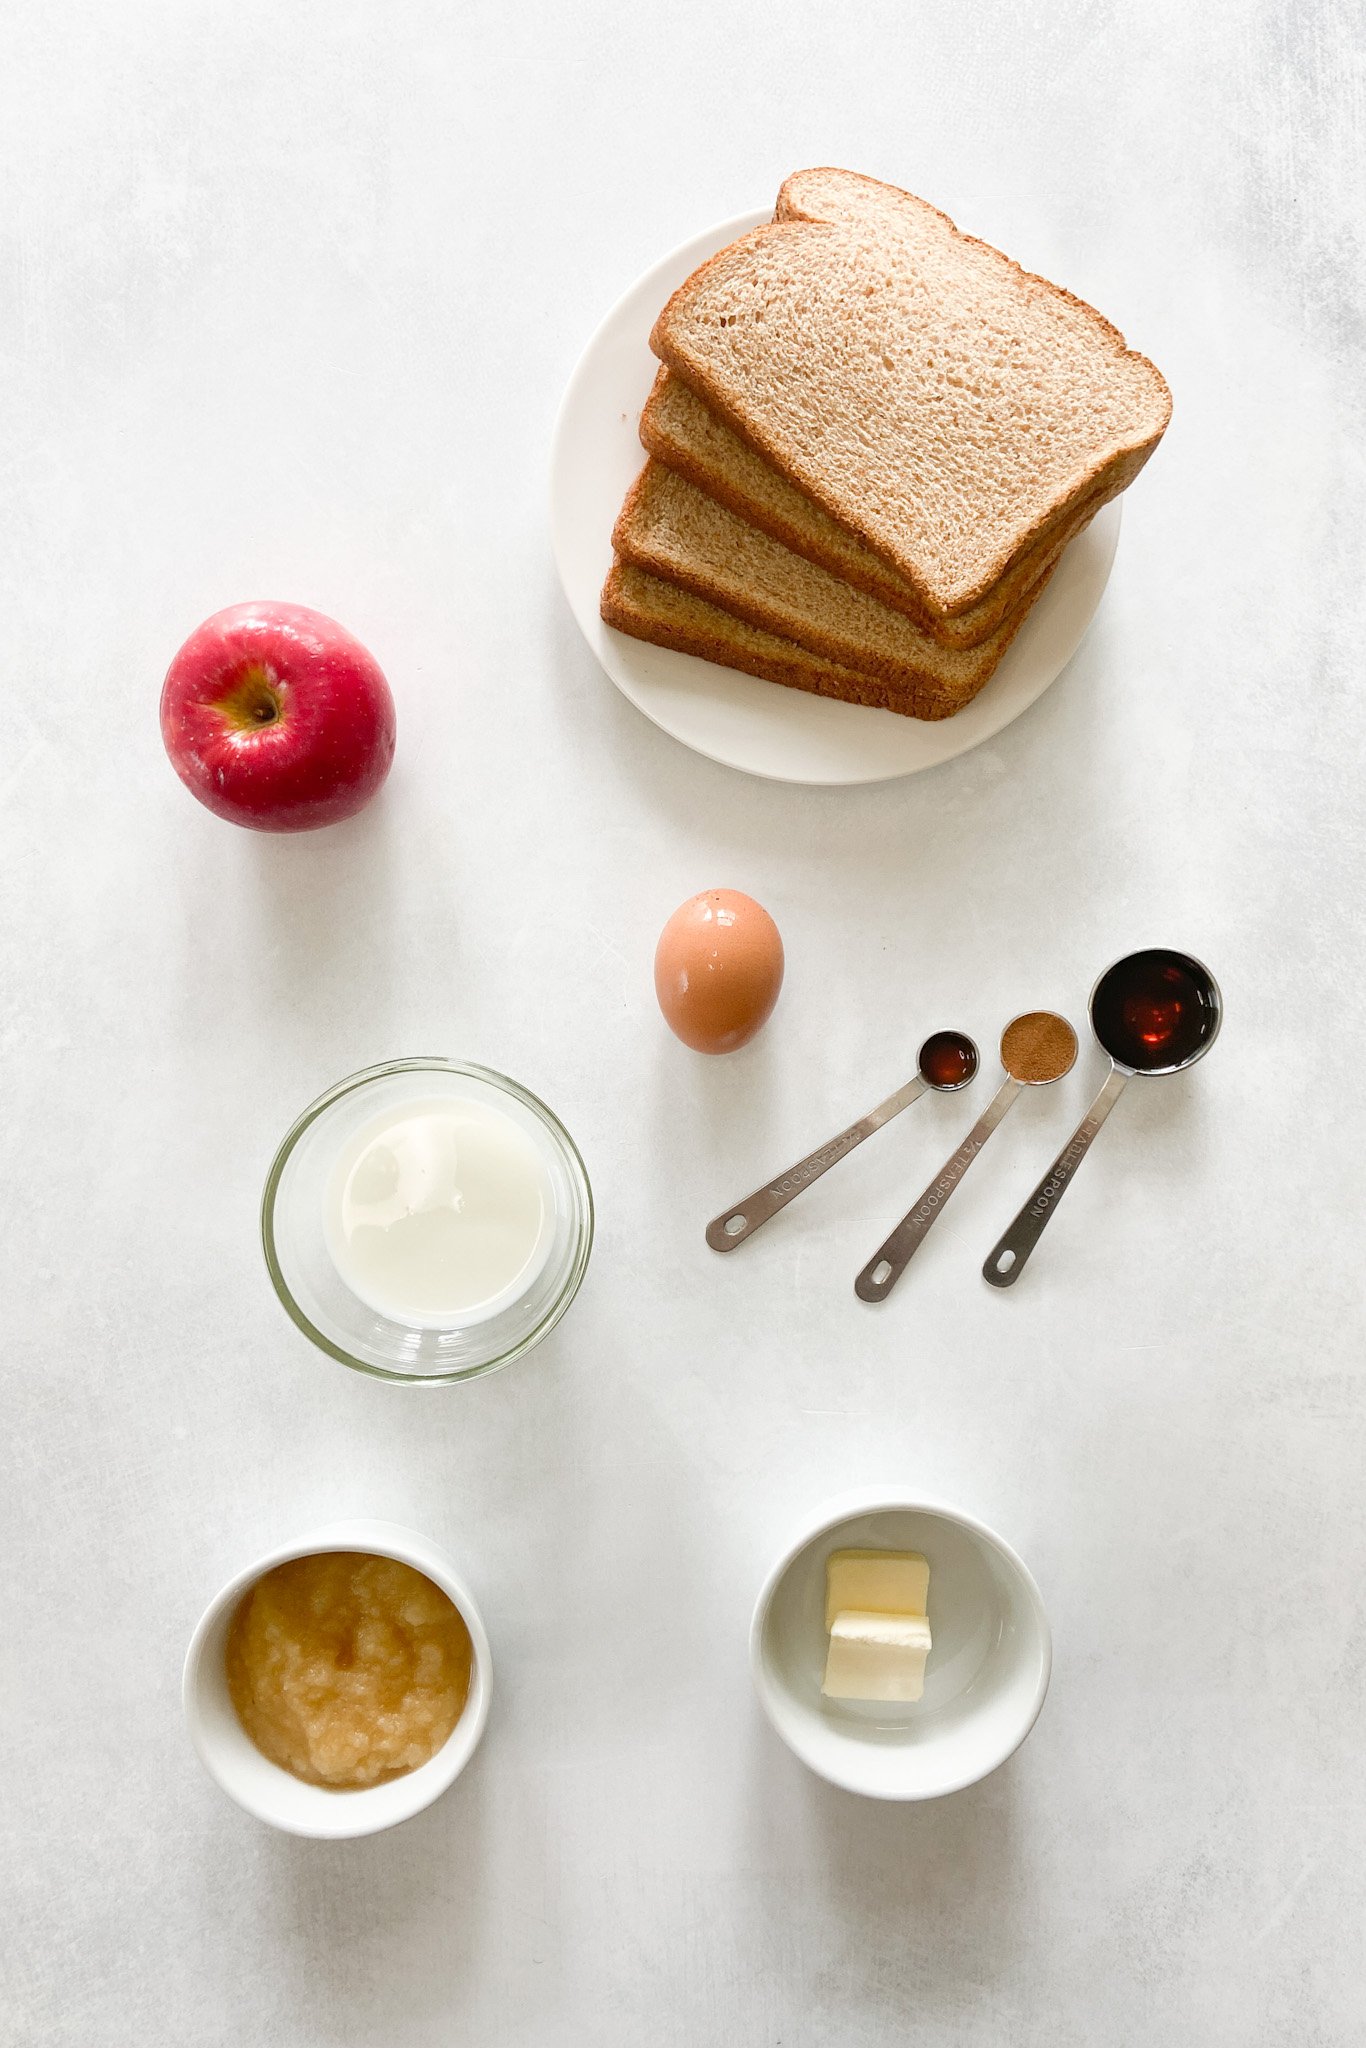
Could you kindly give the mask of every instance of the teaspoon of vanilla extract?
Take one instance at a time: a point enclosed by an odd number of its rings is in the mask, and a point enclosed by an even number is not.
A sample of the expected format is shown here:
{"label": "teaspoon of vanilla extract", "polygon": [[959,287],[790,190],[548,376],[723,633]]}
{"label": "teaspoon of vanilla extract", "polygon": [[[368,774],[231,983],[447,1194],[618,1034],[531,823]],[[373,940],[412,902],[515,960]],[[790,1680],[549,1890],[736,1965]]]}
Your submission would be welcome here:
{"label": "teaspoon of vanilla extract", "polygon": [[717,1216],[706,1228],[706,1241],[713,1250],[724,1253],[735,1249],[845,1156],[928,1090],[950,1093],[967,1086],[976,1075],[980,1061],[976,1043],[964,1033],[948,1030],[930,1035],[919,1049],[917,1075],[870,1113],[780,1175]]}
{"label": "teaspoon of vanilla extract", "polygon": [[1111,1071],[1079,1127],[990,1254],[982,1269],[984,1279],[997,1288],[1011,1287],[1018,1278],[1082,1159],[1128,1081],[1136,1076],[1161,1077],[1185,1071],[1203,1057],[1217,1038],[1223,1015],[1222,995],[1210,970],[1192,956],[1166,949],[1147,949],[1119,959],[1098,978],[1090,997],[1090,1018],[1094,1037],[1111,1060]]}
{"label": "teaspoon of vanilla extract", "polygon": [[1023,1088],[1043,1086],[1062,1078],[1076,1062],[1078,1038],[1069,1021],[1056,1013],[1041,1011],[1019,1015],[1004,1028],[1000,1043],[1000,1058],[1007,1077],[964,1141],[858,1275],[854,1285],[858,1298],[874,1304],[886,1299],[968,1169]]}

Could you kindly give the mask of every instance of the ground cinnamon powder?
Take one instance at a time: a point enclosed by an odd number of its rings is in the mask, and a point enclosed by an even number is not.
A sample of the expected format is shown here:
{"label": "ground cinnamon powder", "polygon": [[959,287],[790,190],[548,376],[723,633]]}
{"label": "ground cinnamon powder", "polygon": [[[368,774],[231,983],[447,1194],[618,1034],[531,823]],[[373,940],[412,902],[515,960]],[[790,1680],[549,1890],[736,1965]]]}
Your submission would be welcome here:
{"label": "ground cinnamon powder", "polygon": [[1056,1013],[1036,1012],[1018,1017],[1007,1026],[1001,1041],[1001,1058],[1007,1073],[1016,1080],[1035,1084],[1055,1081],[1071,1068],[1077,1053],[1077,1036],[1068,1021]]}

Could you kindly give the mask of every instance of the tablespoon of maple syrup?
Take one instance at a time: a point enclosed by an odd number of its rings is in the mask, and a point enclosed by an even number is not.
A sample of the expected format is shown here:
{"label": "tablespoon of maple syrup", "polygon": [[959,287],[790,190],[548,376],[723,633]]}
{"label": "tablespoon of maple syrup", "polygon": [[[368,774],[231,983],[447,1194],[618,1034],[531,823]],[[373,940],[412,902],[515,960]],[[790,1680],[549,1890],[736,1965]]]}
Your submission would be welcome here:
{"label": "tablespoon of maple syrup", "polygon": [[1097,1040],[1116,1064],[1131,1073],[1166,1073],[1180,1070],[1208,1051],[1220,1022],[1220,997],[1211,975],[1201,964],[1174,952],[1152,950],[1124,958],[1099,978],[1091,998],[1091,1020]]}
{"label": "tablespoon of maple syrup", "polygon": [[1222,1019],[1222,997],[1211,972],[1194,957],[1167,949],[1149,949],[1123,957],[1101,974],[1090,995],[1090,1017],[1094,1036],[1111,1061],[1111,1072],[1074,1135],[985,1261],[982,1274],[991,1285],[1003,1288],[1014,1284],[1089,1146],[1129,1080],[1135,1076],[1162,1076],[1184,1071],[1205,1055],[1217,1036]]}

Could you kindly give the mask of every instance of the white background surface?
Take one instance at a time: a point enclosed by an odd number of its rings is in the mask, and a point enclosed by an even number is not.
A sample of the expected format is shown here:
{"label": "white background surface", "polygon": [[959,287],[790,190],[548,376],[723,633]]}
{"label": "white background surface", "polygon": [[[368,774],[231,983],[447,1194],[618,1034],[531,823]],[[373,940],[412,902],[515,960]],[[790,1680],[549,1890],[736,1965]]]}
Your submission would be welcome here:
{"label": "white background surface", "polygon": [[[2,879],[4,1446],[3,2018],[7,2044],[424,2044],[840,2044],[1343,2044],[1360,2040],[1364,1883],[1361,1145],[1362,60],[1350,9],[1328,5],[677,5],[35,4],[6,9],[0,102],[4,202]],[[750,783],[669,743],[595,669],[555,587],[545,535],[545,456],[560,389],[603,308],[657,254],[822,160],[899,180],[1102,307],[1169,375],[1176,420],[1128,505],[1115,577],[1082,655],[1030,715],[978,753],[908,784],[826,793]],[[583,1145],[601,1205],[597,1255],[572,1316],[534,1359],[473,1389],[408,1393],[352,1378],[297,1338],[270,1295],[256,1243],[256,1200],[274,1143],[296,1110],[343,1071],[429,1048],[495,1063],[549,1097]],[[340,1513],[406,1518],[450,1543],[483,1599],[501,1677],[486,1745],[451,1797],[394,1835],[332,1847],[273,1836],[224,1803],[181,1731],[177,1668],[202,1602],[246,1555]],[[982,1511],[1033,1565],[1056,1626],[1053,1694],[1016,1762],[976,1790],[920,1811],[866,1806],[808,1777],[761,1722],[744,1663],[752,1594],[791,1523],[827,1492],[894,1476]],[[702,1243],[708,1215],[904,1078],[926,1028],[961,1022],[988,1044],[1013,1010],[1056,1002],[1078,1019],[1095,970],[1149,940],[1191,946],[1221,975],[1229,1014],[1218,1052],[1187,1081],[1133,1086],[1014,1293],[989,1292],[977,1266],[1099,1078],[1098,1056],[1010,1117],[888,1308],[865,1312],[849,1286],[870,1245],[956,1141],[970,1104],[924,1102],[744,1253],[722,1263]],[[170,653],[211,609],[260,593],[308,601],[344,619],[381,658],[400,700],[399,761],[381,802],[353,825],[291,843],[235,832],[192,804],[161,757],[155,699]],[[790,977],[774,1023],[746,1054],[707,1065],[665,1035],[649,986],[655,932],[679,899],[711,883],[752,890],[784,930]]]}

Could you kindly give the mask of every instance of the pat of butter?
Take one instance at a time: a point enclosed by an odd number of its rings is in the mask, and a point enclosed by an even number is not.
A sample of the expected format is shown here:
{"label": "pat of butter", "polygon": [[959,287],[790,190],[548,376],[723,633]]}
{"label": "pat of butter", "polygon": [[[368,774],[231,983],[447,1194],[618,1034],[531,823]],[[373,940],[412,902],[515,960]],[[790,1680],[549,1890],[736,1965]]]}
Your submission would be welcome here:
{"label": "pat of butter", "polygon": [[828,1559],[825,1627],[830,1630],[839,1614],[853,1612],[925,1617],[930,1567],[922,1554],[864,1549],[846,1549],[833,1552]]}
{"label": "pat of butter", "polygon": [[924,1616],[848,1611],[837,1614],[831,1627],[828,1658],[822,1685],[824,1695],[840,1699],[882,1702],[916,1702],[923,1696],[926,1657],[932,1645],[929,1625]]}

